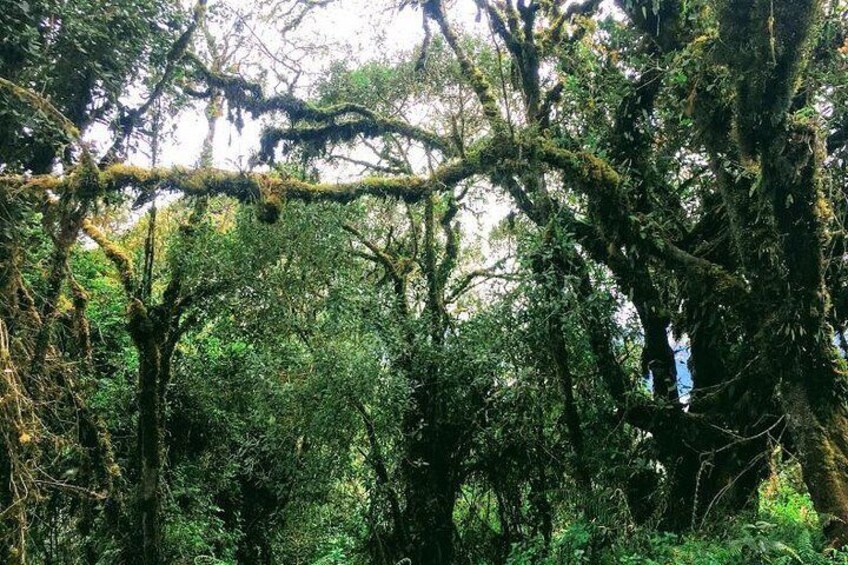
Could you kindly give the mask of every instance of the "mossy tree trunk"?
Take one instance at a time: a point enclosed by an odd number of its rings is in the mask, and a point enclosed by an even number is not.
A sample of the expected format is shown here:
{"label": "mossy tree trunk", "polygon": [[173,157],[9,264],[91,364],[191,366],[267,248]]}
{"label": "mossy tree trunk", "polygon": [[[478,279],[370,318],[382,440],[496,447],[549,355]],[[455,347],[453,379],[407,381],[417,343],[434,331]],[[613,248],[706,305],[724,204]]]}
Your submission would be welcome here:
{"label": "mossy tree trunk", "polygon": [[[834,545],[848,544],[848,427],[846,423],[846,378],[833,343],[834,331],[829,322],[830,299],[825,282],[826,273],[824,252],[830,240],[826,229],[832,212],[820,186],[824,149],[817,124],[792,115],[792,107],[806,96],[798,90],[801,73],[805,71],[821,3],[814,0],[786,1],[770,3],[758,2],[746,5],[730,1],[724,8],[722,37],[732,51],[726,55],[727,65],[737,77],[733,132],[728,134],[740,159],[758,166],[748,194],[733,193],[733,186],[726,187],[725,194],[735,194],[726,203],[742,221],[735,228],[734,238],[745,246],[739,249],[753,286],[747,313],[752,326],[760,328],[753,340],[768,357],[774,377],[758,385],[778,396],[814,506],[827,518],[826,534]],[[770,22],[765,33],[755,27],[759,19]],[[753,249],[750,233],[763,234]],[[752,211],[756,215],[755,226],[748,220]]]}
{"label": "mossy tree trunk", "polygon": [[163,451],[163,430],[162,413],[158,391],[163,365],[171,361],[163,358],[161,347],[161,332],[154,321],[150,319],[144,307],[139,301],[131,305],[130,333],[139,355],[137,449],[139,456],[139,481],[137,491],[138,532],[141,563],[145,565],[157,565],[163,562],[161,554],[162,542],[162,502],[161,479]]}
{"label": "mossy tree trunk", "polygon": [[[162,552],[163,544],[162,489],[164,456],[165,410],[165,395],[170,378],[173,355],[179,340],[192,322],[182,319],[191,302],[206,291],[197,290],[193,293],[184,291],[182,268],[178,262],[174,264],[171,278],[158,304],[152,299],[152,278],[156,212],[154,207],[150,212],[143,273],[137,278],[131,258],[91,222],[84,221],[81,228],[96,242],[116,267],[128,301],[128,329],[139,358],[137,393],[138,418],[137,425],[137,464],[136,507],[134,529],[123,557],[126,561],[146,565],[158,565],[165,562]],[[199,202],[189,222],[196,222],[204,210],[204,202]],[[194,228],[183,226],[180,237],[190,240]]]}
{"label": "mossy tree trunk", "polygon": [[456,440],[454,432],[442,423],[444,418],[443,401],[438,399],[433,384],[424,382],[412,396],[416,407],[408,417],[410,421],[407,426],[407,446],[404,454],[403,475],[405,482],[405,506],[403,517],[407,538],[407,548],[404,556],[410,558],[413,564],[432,565],[452,563],[454,555],[454,536],[453,513],[458,491],[458,474],[455,458]]}
{"label": "mossy tree trunk", "polygon": [[[369,241],[352,225],[345,228],[370,252],[361,256],[381,265],[392,284],[394,318],[403,337],[401,349],[396,352],[395,367],[408,383],[410,395],[402,423],[403,437],[402,457],[396,473],[402,487],[397,490],[386,488],[390,478],[381,456],[375,431],[363,406],[358,407],[364,419],[371,449],[371,463],[384,496],[388,497],[392,530],[387,551],[381,546],[373,549],[374,556],[388,554],[394,563],[407,557],[414,564],[434,565],[452,563],[454,559],[454,532],[453,514],[462,478],[468,432],[456,424],[464,419],[449,398],[452,375],[445,372],[446,340],[451,322],[445,306],[448,281],[454,270],[459,252],[459,227],[454,222],[459,209],[455,196],[450,194],[443,199],[437,195],[428,195],[423,205],[423,221],[410,209],[407,214],[410,223],[407,243],[401,251]],[[408,294],[413,264],[419,267],[425,295],[421,304],[413,305]],[[465,407],[471,414],[474,407]]]}

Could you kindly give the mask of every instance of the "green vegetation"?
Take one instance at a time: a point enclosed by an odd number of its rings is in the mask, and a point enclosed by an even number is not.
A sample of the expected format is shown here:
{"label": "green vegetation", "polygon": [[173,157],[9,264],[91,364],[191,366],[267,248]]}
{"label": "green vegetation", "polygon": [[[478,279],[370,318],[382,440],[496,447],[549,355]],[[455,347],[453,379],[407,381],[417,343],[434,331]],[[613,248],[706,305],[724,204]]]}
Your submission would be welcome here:
{"label": "green vegetation", "polygon": [[[390,1],[364,4],[345,0],[199,0],[191,6],[164,0],[29,0],[0,3],[0,559],[13,564],[371,564],[383,565],[666,564],[848,564],[848,73],[848,5],[844,0],[456,0]],[[337,17],[363,19],[356,38],[326,37]],[[247,161],[221,150],[222,131],[255,148]],[[404,51],[390,44],[405,38],[411,16],[417,44]],[[186,155],[186,123],[198,155]]]}

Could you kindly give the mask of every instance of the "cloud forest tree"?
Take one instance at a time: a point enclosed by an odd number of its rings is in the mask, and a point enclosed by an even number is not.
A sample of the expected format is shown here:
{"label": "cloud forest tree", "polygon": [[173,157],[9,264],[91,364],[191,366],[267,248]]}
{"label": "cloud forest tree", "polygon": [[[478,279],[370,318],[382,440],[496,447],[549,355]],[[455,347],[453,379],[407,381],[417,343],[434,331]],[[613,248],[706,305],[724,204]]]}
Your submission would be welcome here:
{"label": "cloud forest tree", "polygon": [[[76,369],[59,364],[64,355],[90,357],[92,345],[86,318],[86,294],[67,265],[71,251],[83,229],[117,266],[131,303],[129,325],[139,358],[139,427],[156,424],[138,480],[141,501],[147,501],[144,563],[161,563],[161,455],[164,440],[162,376],[144,377],[175,352],[170,333],[181,298],[165,290],[159,310],[172,313],[157,333],[142,324],[150,306],[128,273],[129,260],[90,221],[102,203],[132,196],[139,207],[170,191],[201,199],[223,196],[256,206],[262,222],[279,222],[293,202],[339,204],[365,211],[345,228],[357,256],[378,267],[377,282],[387,284],[395,342],[375,338],[371,364],[385,359],[409,395],[395,415],[402,423],[391,441],[364,397],[348,396],[344,413],[362,425],[365,464],[388,507],[389,549],[374,546],[385,524],[369,523],[372,559],[438,563],[456,561],[457,498],[477,480],[497,496],[504,540],[511,523],[521,523],[519,484],[527,487],[538,526],[549,543],[552,519],[550,496],[564,471],[586,502],[605,489],[623,493],[632,519],[680,532],[753,507],[777,447],[795,456],[830,545],[848,545],[848,422],[843,355],[834,343],[845,343],[844,216],[846,6],[837,0],[774,0],[569,2],[473,0],[485,36],[465,36],[450,2],[429,0],[399,6],[421,14],[425,38],[420,50],[399,63],[331,73],[310,97],[268,88],[258,77],[239,75],[192,47],[205,2],[168,41],[144,37],[120,49],[121,57],[156,46],[161,52],[149,97],[136,110],[115,109],[127,64],[106,75],[101,113],[116,116],[115,143],[101,156],[77,139],[98,116],[100,65],[69,67],[91,79],[81,82],[50,78],[48,89],[33,88],[66,64],[2,60],[7,107],[2,162],[4,327],[15,345],[0,352],[19,411],[4,421],[9,508],[24,508],[20,491],[38,457],[19,428],[30,426],[43,372],[71,376]],[[455,221],[465,200],[478,193],[506,197],[516,212],[506,223],[526,240],[518,267],[525,295],[505,307],[504,321],[523,311],[526,327],[514,329],[530,356],[517,362],[504,344],[477,352],[504,358],[465,367],[477,380],[451,372],[469,351],[454,300],[478,278],[505,275],[504,263],[493,271],[460,268],[462,234]],[[120,160],[152,102],[167,90],[221,105],[241,125],[243,113],[266,122],[254,170],[144,168]],[[538,383],[555,382],[556,398],[545,392],[526,426],[539,434],[504,458],[527,469],[525,478],[485,462],[498,432],[515,414],[474,419],[492,405],[498,367],[507,375],[540,375]],[[585,445],[595,426],[650,460],[636,473],[610,472],[612,457],[596,456]],[[26,54],[31,43],[45,42],[64,57],[70,51],[53,40],[67,30],[60,15],[39,18],[10,42],[10,53]],[[672,337],[688,340],[692,387],[682,403]],[[67,323],[78,344],[74,350],[52,330],[66,292],[77,307]],[[321,180],[320,164],[363,166],[365,174],[340,183]],[[91,418],[88,448],[99,465],[110,460],[110,446]],[[271,561],[269,540],[252,532],[241,558]],[[296,27],[327,2],[296,3],[282,15]],[[626,336],[615,299],[633,305],[638,338]],[[26,519],[18,510],[12,557],[24,561]],[[35,236],[41,247],[25,257],[22,241],[38,230],[36,209],[41,209],[47,230]],[[555,439],[570,452],[566,466],[540,454]],[[36,261],[50,265],[35,294],[30,287]],[[307,447],[303,435],[288,452],[297,460]],[[354,149],[365,147],[375,156],[364,163]],[[97,29],[82,29],[80,37],[103,38]],[[231,280],[234,289],[252,289],[248,280]],[[375,212],[383,205],[396,213],[388,220]],[[87,413],[84,402],[66,402],[79,414]],[[544,304],[549,316],[521,303]],[[67,167],[64,176],[51,172],[58,161]],[[59,389],[75,390],[66,377]],[[636,344],[638,363],[627,349]],[[290,498],[272,498],[287,508]],[[33,132],[50,132],[47,142]]]}

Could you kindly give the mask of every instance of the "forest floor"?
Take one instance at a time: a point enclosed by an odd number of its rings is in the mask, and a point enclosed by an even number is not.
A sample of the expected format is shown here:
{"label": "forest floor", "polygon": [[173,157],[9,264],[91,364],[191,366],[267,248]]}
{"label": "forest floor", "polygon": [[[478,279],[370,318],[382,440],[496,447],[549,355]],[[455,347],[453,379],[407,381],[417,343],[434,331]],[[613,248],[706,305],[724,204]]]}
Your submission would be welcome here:
{"label": "forest floor", "polygon": [[553,564],[654,565],[805,565],[848,564],[848,551],[836,551],[827,548],[821,533],[821,523],[801,482],[797,470],[790,467],[762,485],[758,510],[690,534],[680,535],[659,532],[649,528],[637,528],[623,534],[619,532],[605,536],[602,530],[590,523],[577,521],[555,533],[550,552],[542,557],[541,544],[516,547],[509,561],[510,565],[537,563]]}

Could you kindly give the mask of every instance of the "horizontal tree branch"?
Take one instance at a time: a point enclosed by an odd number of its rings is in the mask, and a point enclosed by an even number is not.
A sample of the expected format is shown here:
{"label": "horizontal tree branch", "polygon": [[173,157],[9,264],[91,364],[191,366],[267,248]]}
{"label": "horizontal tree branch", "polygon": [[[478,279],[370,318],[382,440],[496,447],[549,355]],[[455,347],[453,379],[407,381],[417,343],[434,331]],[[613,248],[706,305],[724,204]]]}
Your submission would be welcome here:
{"label": "horizontal tree branch", "polygon": [[452,150],[449,144],[438,135],[400,120],[384,118],[375,115],[369,118],[361,118],[338,122],[323,123],[318,125],[298,126],[287,128],[267,128],[263,131],[261,140],[262,156],[267,160],[271,155],[275,147],[282,141],[288,141],[294,143],[309,143],[319,145],[351,141],[360,136],[371,138],[379,137],[386,134],[396,134],[421,143],[429,148],[438,150],[446,154],[451,154]]}
{"label": "horizontal tree branch", "polygon": [[[191,54],[187,56],[207,84],[221,91],[232,106],[243,108],[255,116],[281,111],[294,125],[300,122],[317,122],[308,126],[303,125],[286,130],[281,128],[270,129],[266,135],[269,143],[287,139],[294,141],[347,141],[358,135],[373,137],[387,133],[395,133],[420,142],[429,147],[447,154],[454,154],[453,148],[443,137],[424,128],[412,125],[403,120],[382,115],[363,105],[351,103],[345,103],[322,107],[305,101],[290,93],[282,93],[270,97],[265,95],[261,86],[238,76],[223,75],[208,69],[198,57]],[[347,117],[348,121],[338,123],[336,119]],[[348,117],[354,115],[359,119],[352,120]],[[264,140],[262,148],[267,148]]]}
{"label": "horizontal tree branch", "polygon": [[[145,168],[119,164],[114,164],[99,172],[97,179],[101,193],[115,193],[125,189],[133,189],[140,192],[138,202],[151,201],[157,194],[168,191],[179,192],[191,196],[218,195],[229,196],[244,202],[257,202],[276,207],[285,199],[308,201],[330,201],[346,203],[365,195],[387,198],[395,198],[410,202],[420,201],[429,193],[448,189],[468,178],[485,171],[487,159],[483,159],[479,153],[471,152],[467,159],[451,161],[439,167],[429,176],[407,175],[403,176],[369,177],[342,183],[313,183],[294,178],[265,173],[246,173],[207,168],[194,169],[176,168]],[[29,177],[17,175],[0,176],[0,186],[18,191],[35,198],[76,189],[78,172],[64,177],[45,175]]]}

